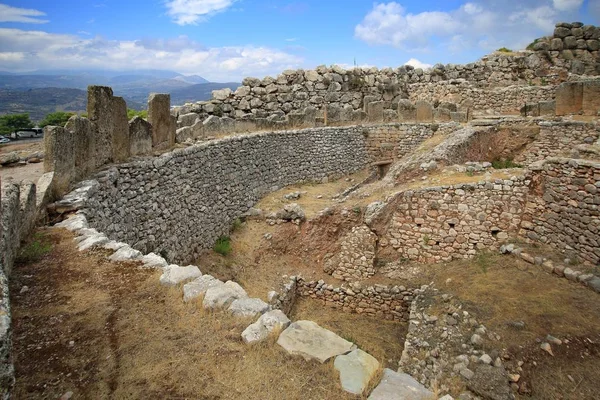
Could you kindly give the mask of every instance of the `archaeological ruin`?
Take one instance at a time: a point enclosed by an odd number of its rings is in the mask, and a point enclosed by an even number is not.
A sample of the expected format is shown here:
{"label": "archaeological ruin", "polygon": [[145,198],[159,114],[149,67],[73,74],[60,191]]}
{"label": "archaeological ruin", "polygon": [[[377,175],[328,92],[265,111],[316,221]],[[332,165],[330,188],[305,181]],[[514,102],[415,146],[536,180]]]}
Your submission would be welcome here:
{"label": "archaeological ruin", "polygon": [[[215,90],[212,100],[171,107],[169,94],[152,94],[148,101],[148,118],[127,120],[127,105],[107,87],[89,86],[87,117],[73,116],[65,127],[46,127],[44,141],[44,174],[37,183],[5,184],[1,196],[0,341],[0,398],[9,399],[14,380],[13,348],[9,287],[19,247],[38,224],[71,230],[78,250],[106,249],[109,261],[161,271],[159,285],[179,290],[183,303],[199,300],[198,307],[253,320],[236,338],[250,346],[276,335],[271,344],[292,355],[331,364],[339,374],[340,390],[377,400],[401,398],[403,391],[418,393],[412,398],[509,399],[526,390],[499,351],[492,350],[496,334],[483,325],[484,317],[473,316],[438,284],[417,285],[393,279],[409,272],[408,266],[433,265],[435,269],[459,261],[476,262],[482,254],[503,254],[503,260],[521,260],[554,278],[562,278],[597,303],[600,284],[600,28],[579,23],[559,23],[553,36],[536,41],[530,50],[506,54],[498,52],[466,65],[436,65],[428,71],[405,66],[394,69],[318,67],[314,70],[284,70],[278,77],[246,78],[237,90]],[[292,249],[306,259],[305,268],[270,283],[274,289],[251,298],[241,280],[217,278],[202,261],[220,239],[230,237],[234,225],[250,221],[263,229],[257,239],[263,249]],[[305,298],[336,311],[395,322],[406,327],[402,357],[395,366],[385,365],[356,343],[308,320],[294,320],[294,306]],[[289,186],[319,187],[338,181],[347,184],[336,193],[314,196],[290,191]],[[551,248],[565,262],[544,254],[532,254],[531,248]],[[261,200],[278,195],[275,208],[260,209]],[[311,210],[307,199],[329,202],[319,210]],[[277,241],[277,228],[297,235]],[[549,339],[540,345],[558,346]],[[307,277],[308,267],[319,273]]]}

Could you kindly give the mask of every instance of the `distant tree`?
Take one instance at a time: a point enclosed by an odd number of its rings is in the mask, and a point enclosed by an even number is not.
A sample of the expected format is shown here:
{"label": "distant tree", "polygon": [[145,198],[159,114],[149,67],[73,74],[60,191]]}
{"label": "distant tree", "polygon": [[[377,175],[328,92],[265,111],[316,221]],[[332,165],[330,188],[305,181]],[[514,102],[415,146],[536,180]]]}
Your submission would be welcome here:
{"label": "distant tree", "polygon": [[75,115],[75,113],[61,111],[57,111],[46,115],[44,119],[40,121],[39,126],[43,128],[44,127],[49,125],[54,126],[59,126],[64,127],[67,122],[71,116]]}
{"label": "distant tree", "polygon": [[133,109],[128,109],[127,112],[127,116],[129,120],[135,117],[136,116],[138,116],[144,119],[147,119],[148,115],[148,111],[146,110],[137,111]]}
{"label": "distant tree", "polygon": [[24,113],[22,114],[12,114],[8,115],[0,116],[0,134],[5,135],[10,134],[20,129],[24,129],[31,128],[34,126],[29,117],[29,113]]}

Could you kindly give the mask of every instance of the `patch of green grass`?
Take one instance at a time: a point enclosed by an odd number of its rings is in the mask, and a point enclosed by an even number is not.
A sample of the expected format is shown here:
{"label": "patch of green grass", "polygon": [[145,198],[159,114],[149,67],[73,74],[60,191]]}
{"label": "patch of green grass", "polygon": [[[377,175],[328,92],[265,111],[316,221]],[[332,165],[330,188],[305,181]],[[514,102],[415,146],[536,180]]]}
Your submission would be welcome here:
{"label": "patch of green grass", "polygon": [[213,248],[215,252],[224,256],[226,256],[230,254],[232,250],[231,245],[231,241],[229,237],[227,236],[220,236],[217,240]]}
{"label": "patch of green grass", "polygon": [[16,262],[25,264],[30,263],[36,262],[40,260],[52,250],[52,245],[47,240],[45,236],[40,233],[35,233],[33,239],[33,240],[21,248],[16,260]]}
{"label": "patch of green grass", "polygon": [[503,47],[496,50],[499,52],[507,53],[511,53],[514,51],[505,47]]}
{"label": "patch of green grass", "polygon": [[495,169],[501,169],[516,168],[520,168],[523,166],[517,163],[516,163],[511,159],[500,159],[492,161],[492,167]]}
{"label": "patch of green grass", "polygon": [[493,261],[491,256],[489,252],[479,252],[475,258],[475,262],[479,268],[480,268],[483,273],[486,273],[489,267],[492,265]]}
{"label": "patch of green grass", "polygon": [[242,222],[240,218],[235,218],[233,222],[231,228],[231,232],[235,232],[241,229],[243,223]]}

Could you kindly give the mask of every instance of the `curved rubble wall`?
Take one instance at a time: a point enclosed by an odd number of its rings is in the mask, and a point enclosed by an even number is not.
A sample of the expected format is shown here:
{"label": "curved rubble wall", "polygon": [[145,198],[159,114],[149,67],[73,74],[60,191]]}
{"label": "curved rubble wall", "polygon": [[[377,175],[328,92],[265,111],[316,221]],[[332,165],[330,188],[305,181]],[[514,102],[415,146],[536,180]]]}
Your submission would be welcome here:
{"label": "curved rubble wall", "polygon": [[170,262],[187,263],[198,257],[201,251],[212,247],[219,236],[228,233],[233,220],[253,206],[264,194],[290,184],[348,174],[362,169],[369,161],[363,127],[341,128],[319,128],[296,131],[278,132],[232,137],[174,151],[158,158],[124,164],[105,171],[99,175],[99,186],[91,198],[87,208],[89,224],[113,239],[120,240],[145,253],[152,252],[165,254]]}

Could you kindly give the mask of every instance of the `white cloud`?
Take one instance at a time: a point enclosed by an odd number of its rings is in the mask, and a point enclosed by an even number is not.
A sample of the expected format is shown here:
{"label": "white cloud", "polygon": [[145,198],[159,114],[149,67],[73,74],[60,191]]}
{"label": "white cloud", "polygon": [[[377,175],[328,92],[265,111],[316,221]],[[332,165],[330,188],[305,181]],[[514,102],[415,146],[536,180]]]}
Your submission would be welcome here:
{"label": "white cloud", "polygon": [[580,8],[583,3],[583,0],[553,0],[553,4],[555,9],[562,11],[570,11],[575,10]]}
{"label": "white cloud", "polygon": [[432,65],[430,64],[424,63],[414,58],[412,58],[406,62],[405,65],[409,65],[415,68],[428,69],[432,67]]}
{"label": "white cloud", "polygon": [[0,22],[14,22],[29,23],[40,24],[47,23],[49,20],[39,19],[39,17],[45,17],[46,13],[33,9],[27,9],[14,7],[4,4],[0,4]]}
{"label": "white cloud", "polygon": [[[583,4],[583,0],[521,0],[517,6],[512,2],[499,2],[495,0],[477,0],[464,3],[458,8],[447,11],[429,11],[413,14],[397,2],[375,3],[372,9],[355,28],[355,37],[373,45],[388,45],[403,49],[422,51],[447,50],[454,52],[470,50],[477,48],[488,51],[504,46],[516,48],[523,48],[536,37],[551,33],[554,25],[558,20],[574,17]],[[600,0],[589,0],[596,3]]]}
{"label": "white cloud", "polygon": [[0,69],[16,72],[24,72],[43,67],[47,69],[95,69],[99,68],[118,70],[144,69],[157,69],[172,70],[186,74],[197,74],[213,81],[237,81],[246,76],[258,76],[275,75],[286,69],[298,68],[303,60],[296,56],[277,49],[258,46],[239,46],[208,48],[184,36],[168,40],[146,39],[128,41],[108,40],[101,37],[85,38],[73,35],[65,35],[36,31],[0,28]]}
{"label": "white cloud", "polygon": [[236,0],[171,0],[166,2],[167,14],[172,17],[174,22],[179,25],[196,24],[216,13],[223,11],[231,6]]}

